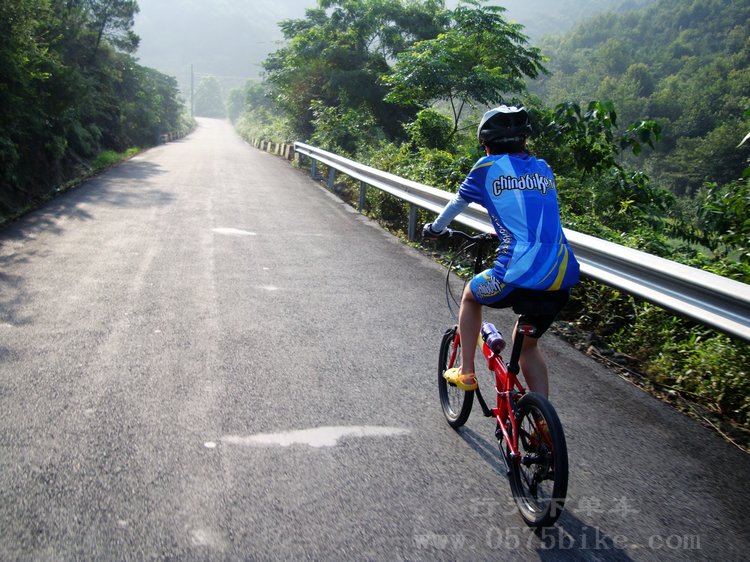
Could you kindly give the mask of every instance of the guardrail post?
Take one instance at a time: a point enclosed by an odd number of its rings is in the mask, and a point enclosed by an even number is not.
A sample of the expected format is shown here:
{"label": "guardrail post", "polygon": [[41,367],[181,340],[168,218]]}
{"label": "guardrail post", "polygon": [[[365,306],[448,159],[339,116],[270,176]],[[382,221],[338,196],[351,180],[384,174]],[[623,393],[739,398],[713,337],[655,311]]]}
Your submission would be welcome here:
{"label": "guardrail post", "polygon": [[316,161],[315,159],[311,157],[311,177],[315,180],[317,176],[317,168]]}
{"label": "guardrail post", "polygon": [[333,190],[335,181],[336,172],[335,168],[331,167],[329,167],[328,184],[327,182],[328,188],[329,190]]}
{"label": "guardrail post", "polygon": [[361,214],[364,211],[366,191],[367,184],[363,181],[360,182],[359,192],[358,209]]}
{"label": "guardrail post", "polygon": [[409,212],[408,235],[408,240],[412,242],[416,241],[416,235],[417,217],[418,207],[410,202],[409,207]]}

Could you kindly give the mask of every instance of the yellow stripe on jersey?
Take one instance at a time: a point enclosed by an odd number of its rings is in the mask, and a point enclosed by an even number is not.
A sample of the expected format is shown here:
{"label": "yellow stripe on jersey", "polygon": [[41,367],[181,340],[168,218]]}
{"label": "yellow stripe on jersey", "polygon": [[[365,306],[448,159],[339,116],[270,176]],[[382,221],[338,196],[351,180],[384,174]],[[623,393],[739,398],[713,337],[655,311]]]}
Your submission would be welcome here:
{"label": "yellow stripe on jersey", "polygon": [[549,290],[559,290],[561,286],[566,273],[569,256],[569,253],[567,247],[563,246],[564,253],[563,260],[559,268],[558,274],[554,282]]}
{"label": "yellow stripe on jersey", "polygon": [[491,166],[496,162],[494,161],[490,161],[492,162],[487,162],[476,166],[471,169],[470,173],[476,170],[484,167]]}

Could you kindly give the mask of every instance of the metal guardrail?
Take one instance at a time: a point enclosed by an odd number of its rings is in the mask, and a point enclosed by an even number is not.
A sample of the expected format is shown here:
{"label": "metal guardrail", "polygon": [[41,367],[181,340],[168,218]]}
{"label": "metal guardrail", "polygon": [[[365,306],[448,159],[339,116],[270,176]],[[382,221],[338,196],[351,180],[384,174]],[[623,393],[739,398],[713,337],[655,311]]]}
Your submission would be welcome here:
{"label": "metal guardrail", "polygon": [[[602,283],[742,339],[750,342],[750,286],[706,271],[684,265],[640,251],[566,229],[565,233],[581,266],[581,273]],[[316,178],[316,161],[329,166],[328,186],[332,189],[337,171],[360,181],[359,208],[364,207],[364,194],[367,186],[373,186],[409,203],[411,207],[409,230],[409,237],[413,240],[416,236],[416,209],[421,208],[437,213],[441,211],[453,194],[381,171],[309,145],[297,142],[294,146],[297,153],[312,159],[311,174]],[[484,208],[472,203],[455,221],[481,231],[491,231],[492,227]]]}

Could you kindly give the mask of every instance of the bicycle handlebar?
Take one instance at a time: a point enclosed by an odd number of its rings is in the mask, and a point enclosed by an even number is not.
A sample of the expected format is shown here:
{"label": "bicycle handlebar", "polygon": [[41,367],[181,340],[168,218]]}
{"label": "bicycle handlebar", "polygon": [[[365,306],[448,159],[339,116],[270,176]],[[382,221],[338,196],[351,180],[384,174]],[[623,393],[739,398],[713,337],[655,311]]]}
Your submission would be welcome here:
{"label": "bicycle handlebar", "polygon": [[446,229],[448,237],[455,237],[470,241],[479,241],[492,240],[496,240],[499,238],[495,232],[488,232],[473,236],[465,232],[448,228]]}
{"label": "bicycle handlebar", "polygon": [[[471,235],[462,231],[446,228],[446,229],[432,239],[445,238],[458,238],[464,240],[459,251],[453,256],[447,269],[446,280],[446,298],[449,310],[455,321],[458,321],[458,311],[460,304],[460,296],[457,297],[451,290],[450,285],[451,272],[454,268],[457,258],[470,249],[475,249],[476,254],[473,258],[475,274],[479,272],[482,259],[483,252],[486,248],[484,242],[497,241],[499,237],[493,232],[487,232],[476,235]],[[463,294],[463,288],[459,294]]]}

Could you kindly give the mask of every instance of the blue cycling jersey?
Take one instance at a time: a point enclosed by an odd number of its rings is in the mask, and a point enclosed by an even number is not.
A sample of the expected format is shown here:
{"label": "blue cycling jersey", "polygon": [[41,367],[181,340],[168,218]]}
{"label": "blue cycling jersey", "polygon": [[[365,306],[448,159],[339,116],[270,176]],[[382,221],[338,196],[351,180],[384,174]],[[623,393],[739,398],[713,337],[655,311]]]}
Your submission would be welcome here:
{"label": "blue cycling jersey", "polygon": [[460,187],[457,196],[432,225],[436,231],[441,230],[471,202],[481,205],[487,210],[499,239],[498,255],[492,275],[507,285],[534,290],[557,290],[571,288],[579,279],[579,266],[565,237],[560,221],[555,178],[546,161],[524,154],[490,155],[479,159]]}

